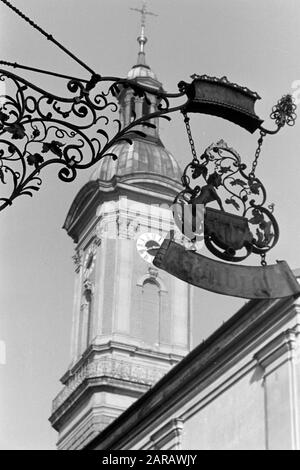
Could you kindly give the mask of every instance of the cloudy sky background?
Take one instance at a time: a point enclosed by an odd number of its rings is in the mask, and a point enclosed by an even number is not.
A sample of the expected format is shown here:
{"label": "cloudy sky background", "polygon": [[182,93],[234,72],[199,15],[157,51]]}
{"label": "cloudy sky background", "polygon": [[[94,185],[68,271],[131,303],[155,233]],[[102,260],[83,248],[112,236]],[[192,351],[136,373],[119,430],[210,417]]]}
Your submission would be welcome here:
{"label": "cloudy sky background", "polygon": [[[58,181],[56,168],[49,168],[44,171],[42,188],[34,197],[17,199],[12,206],[0,214],[0,340],[6,341],[7,365],[0,365],[0,449],[55,449],[56,433],[47,421],[51,411],[51,401],[60,389],[59,379],[69,364],[70,337],[74,271],[72,258],[74,245],[61,228],[74,196],[87,180],[92,169],[82,172],[71,185]],[[292,84],[300,78],[300,1],[294,0],[150,0],[148,8],[160,16],[148,18],[146,31],[149,41],[146,47],[147,61],[169,92],[176,92],[179,80],[189,81],[192,73],[222,76],[258,92],[262,98],[256,105],[256,113],[264,119],[266,127],[274,127],[268,118],[272,107],[283,94],[293,91]],[[136,60],[140,17],[129,8],[142,6],[139,0],[13,0],[14,4],[101,74],[125,76]],[[294,128],[285,128],[276,136],[266,138],[257,172],[268,190],[268,202],[275,202],[275,213],[281,229],[281,240],[268,257],[269,264],[285,258],[292,268],[300,267],[298,236],[300,229],[299,206],[300,138],[298,121]],[[0,59],[11,61],[86,78],[89,74],[0,2]],[[244,130],[219,119],[206,116],[192,116],[191,124],[198,152],[202,152],[209,144],[223,138],[242,155],[248,165],[252,161],[258,136],[249,134]],[[194,345],[198,343],[231,315],[244,301],[196,290],[194,315]],[[181,116],[174,116],[171,123],[161,122],[161,135],[163,142],[183,166],[190,160],[190,152]],[[53,80],[17,70],[14,72],[51,91],[57,91],[62,86]],[[260,261],[253,257],[247,264],[256,264]]]}

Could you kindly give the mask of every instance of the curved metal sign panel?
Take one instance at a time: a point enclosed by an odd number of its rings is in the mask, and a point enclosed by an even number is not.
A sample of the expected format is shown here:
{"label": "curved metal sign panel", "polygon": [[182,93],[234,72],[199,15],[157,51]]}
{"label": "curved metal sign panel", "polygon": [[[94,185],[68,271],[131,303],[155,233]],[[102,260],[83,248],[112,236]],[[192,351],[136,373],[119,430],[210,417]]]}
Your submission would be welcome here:
{"label": "curved metal sign panel", "polygon": [[285,261],[280,261],[275,265],[271,265],[260,267],[228,264],[208,258],[198,253],[187,250],[181,245],[169,239],[165,239],[154,260],[153,264],[180,279],[201,288],[220,294],[251,299],[266,299],[286,297],[300,294],[300,287],[288,265]]}

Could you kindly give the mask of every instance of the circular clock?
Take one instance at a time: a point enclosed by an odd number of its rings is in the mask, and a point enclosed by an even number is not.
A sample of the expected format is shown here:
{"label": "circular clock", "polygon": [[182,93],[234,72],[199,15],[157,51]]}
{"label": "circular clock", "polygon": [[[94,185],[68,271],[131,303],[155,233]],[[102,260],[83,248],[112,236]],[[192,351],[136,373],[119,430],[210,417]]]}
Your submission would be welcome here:
{"label": "circular clock", "polygon": [[95,265],[96,249],[95,247],[90,247],[87,252],[85,257],[84,266],[84,274],[85,278],[89,277],[93,270]]}
{"label": "circular clock", "polygon": [[138,238],[137,243],[137,250],[140,255],[146,262],[151,263],[152,263],[154,258],[162,243],[164,239],[159,234],[155,233],[144,233]]}

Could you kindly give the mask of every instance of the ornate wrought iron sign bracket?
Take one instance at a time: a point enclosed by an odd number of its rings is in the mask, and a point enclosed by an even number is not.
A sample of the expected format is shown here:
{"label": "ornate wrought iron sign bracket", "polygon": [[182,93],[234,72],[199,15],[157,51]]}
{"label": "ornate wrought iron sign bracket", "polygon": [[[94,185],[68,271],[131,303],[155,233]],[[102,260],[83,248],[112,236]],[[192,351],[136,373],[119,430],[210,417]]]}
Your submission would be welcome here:
{"label": "ornate wrought iron sign bracket", "polygon": [[[261,181],[256,175],[256,169],[264,137],[268,134],[275,134],[285,125],[293,126],[296,118],[296,107],[290,95],[283,96],[272,110],[271,117],[277,126],[273,131],[263,127],[263,121],[255,112],[254,107],[259,95],[245,87],[229,82],[226,77],[219,78],[193,74],[191,83],[179,82],[179,93],[167,93],[162,89],[155,89],[141,78],[132,80],[115,77],[102,77],[7,0],[0,1],[90,73],[90,81],[2,61],[2,65],[11,66],[58,77],[67,81],[64,96],[57,96],[6,70],[0,70],[0,211],[10,205],[17,197],[25,195],[31,196],[40,189],[42,170],[53,163],[60,167],[58,175],[62,181],[69,182],[74,180],[79,170],[89,168],[103,158],[117,158],[112,147],[119,141],[132,142],[132,138],[145,136],[145,127],[155,127],[155,119],[170,119],[170,114],[179,110],[183,114],[192,154],[192,160],[185,168],[182,178],[183,189],[175,200],[174,218],[176,223],[186,237],[195,244],[201,235],[209,251],[223,261],[240,262],[253,253],[261,256],[261,268],[238,266],[208,259],[199,254],[187,250],[173,241],[165,240],[153,263],[183,280],[216,292],[250,298],[280,297],[299,293],[299,287],[288,267],[283,264],[266,267],[265,254],[277,243],[279,235],[278,225],[273,214],[274,205],[266,203],[266,191]],[[198,158],[190,127],[188,113],[198,113],[221,117],[253,133],[258,130],[260,136],[250,172],[239,154],[222,140],[209,146]],[[137,119],[135,115],[129,124],[118,113],[118,101],[123,89],[128,88],[149,105],[151,112]],[[197,205],[204,207],[204,227],[197,226]],[[182,222],[187,213],[190,223],[187,231]],[[142,49],[146,41],[142,28],[140,43]],[[229,212],[228,208],[234,209],[234,213]],[[192,185],[194,179],[198,184]]]}
{"label": "ornate wrought iron sign bracket", "polygon": [[[253,253],[261,256],[263,269],[266,265],[265,254],[278,242],[279,230],[273,211],[274,205],[266,203],[266,190],[255,172],[264,136],[278,132],[285,125],[295,124],[295,106],[290,95],[284,96],[273,109],[271,116],[277,126],[275,130],[268,130],[262,126],[263,121],[255,114],[254,105],[259,96],[245,87],[230,83],[225,77],[221,78],[194,75],[191,85],[180,81],[178,93],[168,94],[161,90],[154,90],[140,81],[94,75],[89,82],[72,78],[67,83],[67,96],[57,96],[38,87],[10,72],[0,69],[0,82],[6,90],[0,97],[0,179],[1,189],[8,188],[7,195],[0,196],[0,210],[10,205],[17,196],[31,195],[41,187],[41,172],[47,166],[56,164],[60,166],[58,175],[61,180],[69,182],[74,180],[79,170],[89,168],[103,158],[116,158],[111,149],[113,145],[122,140],[132,142],[131,138],[144,136],[143,127],[154,127],[153,118],[164,118],[170,120],[169,114],[179,111],[183,113],[192,153],[192,159],[183,172],[182,181],[184,189],[175,199],[174,219],[178,226],[182,229],[182,211],[190,211],[192,231],[187,235],[190,240],[197,241],[199,229],[193,219],[198,204],[205,206],[204,229],[204,238],[206,246],[211,253],[225,261],[240,262]],[[198,159],[187,113],[202,113],[221,117],[242,127],[251,133],[260,130],[257,148],[251,170],[247,173],[247,166],[242,160],[239,154],[222,140],[206,148]],[[130,87],[134,93],[150,104],[150,94],[156,95],[157,107],[152,113],[133,120],[128,126],[122,126],[122,118],[116,115],[118,108],[118,97],[124,87]],[[199,264],[199,257],[197,253],[185,252],[190,264],[195,255],[195,265]],[[169,105],[171,100],[180,100],[184,102],[174,106]],[[165,270],[160,252],[159,265]],[[192,186],[192,180],[200,180],[199,184]],[[228,212],[230,206],[236,213]],[[265,296],[273,295],[271,289]],[[213,202],[217,207],[208,207]],[[182,272],[178,277],[185,278]]]}
{"label": "ornate wrought iron sign bracket", "polygon": [[[155,127],[150,121],[156,117],[169,119],[166,114],[179,110],[181,106],[170,108],[169,98],[177,98],[184,95],[183,93],[170,94],[157,92],[136,82],[115,77],[101,77],[94,74],[88,83],[75,78],[68,81],[65,96],[57,96],[30,83],[26,80],[6,70],[0,70],[0,89],[6,91],[0,95],[0,181],[1,187],[0,210],[10,205],[16,197],[24,195],[32,196],[33,192],[39,190],[42,183],[41,172],[47,166],[56,164],[61,167],[58,174],[60,179],[67,182],[74,181],[79,170],[89,168],[104,157],[117,158],[110,151],[111,147],[120,140],[130,141],[133,136],[146,136],[141,129],[141,124],[145,127]],[[118,106],[116,97],[123,87],[131,87],[134,93],[149,101],[148,94],[155,93],[160,96],[157,110],[132,122],[124,128],[118,115]]]}
{"label": "ornate wrought iron sign bracket", "polygon": [[[262,267],[266,265],[266,253],[277,244],[279,236],[278,224],[273,214],[274,204],[267,204],[267,194],[264,185],[256,175],[256,169],[264,138],[268,134],[275,134],[285,125],[294,125],[296,117],[295,111],[296,107],[290,94],[282,97],[273,109],[270,117],[276,121],[276,130],[268,130],[262,126],[263,121],[255,114],[254,107],[255,101],[261,97],[247,88],[229,82],[226,77],[220,78],[194,75],[192,84],[181,82],[179,86],[181,91],[185,91],[189,99],[183,111],[184,119],[191,148],[192,160],[185,168],[182,177],[183,191],[178,194],[174,202],[174,216],[176,224],[189,239],[195,241],[204,236],[204,241],[209,251],[217,257],[226,261],[239,262],[245,259],[252,253],[260,255]],[[218,116],[237,124],[252,133],[259,129],[260,135],[251,169],[247,171],[247,166],[239,154],[222,140],[206,148],[198,159],[190,126],[190,119],[186,112],[202,113]],[[198,205],[205,205],[205,215],[197,225]],[[211,203],[215,204],[216,208],[206,207]],[[197,180],[197,185],[192,185],[192,180]],[[229,212],[230,207],[235,213]]]}
{"label": "ornate wrought iron sign bracket", "polygon": [[[1,90],[5,90],[0,96],[0,181],[1,187],[0,210],[10,205],[16,197],[23,195],[32,196],[33,192],[38,191],[42,183],[41,172],[47,166],[56,164],[61,167],[58,174],[60,179],[67,182],[73,181],[79,170],[90,167],[105,157],[117,158],[110,151],[111,147],[120,140],[130,141],[131,137],[144,135],[140,125],[153,127],[153,118],[171,119],[167,116],[175,111],[194,112],[216,115],[237,123],[251,132],[260,127],[262,122],[255,114],[253,107],[258,95],[245,88],[230,83],[224,77],[219,80],[215,78],[194,76],[193,82],[189,85],[183,82],[179,83],[179,93],[169,94],[146,86],[137,80],[128,80],[115,77],[103,77],[94,74],[90,81],[71,79],[66,83],[66,96],[57,96],[8,71],[1,69],[0,74]],[[131,87],[134,93],[148,101],[151,94],[156,95],[159,103],[155,111],[133,121],[125,128],[116,114],[118,110],[117,97],[122,87]],[[276,117],[277,129],[269,132],[277,132],[285,123],[292,124],[295,116],[285,106],[284,110],[276,108]],[[170,100],[181,100],[186,97],[185,103],[170,107]]]}
{"label": "ornate wrought iron sign bracket", "polygon": [[[277,243],[279,235],[278,225],[273,214],[274,205],[266,203],[266,190],[255,172],[264,137],[268,134],[275,134],[286,124],[292,126],[295,122],[295,106],[290,95],[284,96],[272,110],[271,118],[275,120],[276,129],[268,130],[262,126],[263,121],[255,114],[254,105],[259,96],[247,88],[229,82],[226,77],[220,78],[194,75],[191,84],[179,82],[179,93],[166,93],[162,90],[156,90],[146,85],[140,79],[130,80],[114,77],[103,77],[94,74],[89,81],[72,78],[66,83],[66,96],[57,96],[30,83],[26,80],[6,70],[0,70],[0,83],[5,91],[0,97],[0,179],[1,189],[7,189],[7,194],[0,197],[0,210],[10,205],[16,197],[24,195],[32,196],[33,192],[38,191],[42,183],[41,172],[47,166],[54,164],[60,165],[58,177],[67,183],[74,180],[79,170],[89,168],[103,158],[117,158],[111,147],[123,139],[131,144],[133,137],[145,137],[145,127],[155,127],[154,118],[164,118],[170,120],[169,114],[179,111],[183,114],[192,153],[192,160],[186,167],[182,175],[183,190],[175,199],[174,219],[182,230],[182,211],[190,211],[191,227],[188,237],[191,241],[197,241],[199,229],[193,219],[198,204],[205,206],[204,229],[204,239],[206,246],[212,254],[225,261],[240,262],[252,253],[260,255],[264,267],[266,253]],[[238,153],[222,140],[206,148],[198,159],[187,113],[201,113],[221,117],[242,127],[252,134],[259,129],[258,145],[250,172]],[[118,98],[123,89],[129,87],[135,95],[152,105],[152,112],[123,126],[122,116],[118,116]],[[149,97],[156,94],[156,109]],[[198,184],[192,186],[192,180],[200,180]],[[229,213],[228,208],[234,209],[234,213]],[[209,207],[212,202],[218,207]]]}

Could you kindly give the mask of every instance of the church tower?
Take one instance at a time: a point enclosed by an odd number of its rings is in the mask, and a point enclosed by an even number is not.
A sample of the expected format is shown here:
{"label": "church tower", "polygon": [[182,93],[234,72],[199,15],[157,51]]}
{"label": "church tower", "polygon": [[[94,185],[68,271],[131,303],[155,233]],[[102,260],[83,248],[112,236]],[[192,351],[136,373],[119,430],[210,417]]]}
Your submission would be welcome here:
{"label": "church tower", "polygon": [[[73,313],[71,363],[61,380],[65,387],[54,400],[50,423],[59,432],[58,449],[80,449],[161,378],[169,369],[186,355],[190,348],[190,286],[151,265],[155,248],[174,225],[170,208],[175,196],[181,189],[180,179],[181,171],[175,159],[165,148],[160,138],[157,119],[156,128],[140,127],[147,137],[132,136],[132,145],[125,141],[118,142],[111,150],[118,158],[105,157],[91,175],[90,179],[79,192],[73,201],[65,222],[64,227],[76,244],[75,260],[75,289]],[[121,124],[126,127],[132,120],[157,109],[158,101],[154,95],[149,95],[150,103],[135,95],[132,89],[123,87],[118,96]],[[136,80],[155,90],[162,90],[162,85],[146,63],[144,48],[146,40],[142,21],[142,32],[138,39],[139,49],[137,62],[128,73],[128,78]]]}

